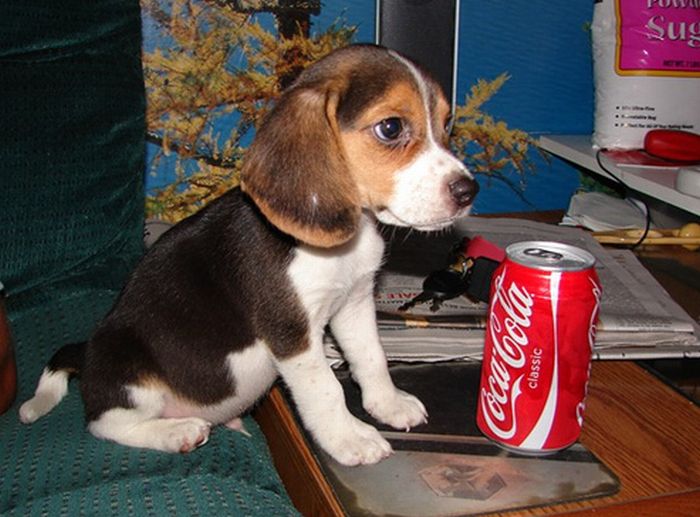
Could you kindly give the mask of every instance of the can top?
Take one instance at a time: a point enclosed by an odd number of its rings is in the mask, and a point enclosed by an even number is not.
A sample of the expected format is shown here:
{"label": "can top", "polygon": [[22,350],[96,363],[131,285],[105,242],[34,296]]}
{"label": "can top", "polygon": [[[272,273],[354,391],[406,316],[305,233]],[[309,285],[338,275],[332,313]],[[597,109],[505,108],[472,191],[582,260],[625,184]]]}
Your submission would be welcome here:
{"label": "can top", "polygon": [[586,250],[564,243],[545,241],[524,241],[509,245],[506,249],[506,256],[514,262],[525,266],[548,271],[578,271],[588,269],[594,266],[595,262],[594,256]]}

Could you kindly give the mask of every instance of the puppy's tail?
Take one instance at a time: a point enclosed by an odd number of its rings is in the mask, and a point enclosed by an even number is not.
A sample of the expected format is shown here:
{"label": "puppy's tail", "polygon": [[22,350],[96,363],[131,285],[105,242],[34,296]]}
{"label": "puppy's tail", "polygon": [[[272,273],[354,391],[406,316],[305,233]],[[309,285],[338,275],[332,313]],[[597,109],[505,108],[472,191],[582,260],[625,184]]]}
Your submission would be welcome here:
{"label": "puppy's tail", "polygon": [[70,377],[79,374],[83,364],[86,343],[66,345],[57,351],[49,361],[42,373],[35,391],[34,397],[25,402],[19,409],[19,415],[20,421],[26,424],[32,423],[52,410],[67,394]]}

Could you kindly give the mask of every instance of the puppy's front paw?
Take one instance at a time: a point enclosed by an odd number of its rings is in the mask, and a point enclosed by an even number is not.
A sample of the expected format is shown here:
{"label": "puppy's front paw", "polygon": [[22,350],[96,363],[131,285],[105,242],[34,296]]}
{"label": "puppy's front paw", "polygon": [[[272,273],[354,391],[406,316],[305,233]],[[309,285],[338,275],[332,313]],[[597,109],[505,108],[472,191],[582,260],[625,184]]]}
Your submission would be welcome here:
{"label": "puppy's front paw", "polygon": [[374,464],[389,456],[393,452],[391,446],[374,427],[352,417],[341,426],[337,421],[316,434],[316,438],[320,444],[335,460],[344,465],[351,466]]}
{"label": "puppy's front paw", "polygon": [[364,401],[364,408],[368,413],[381,422],[391,426],[397,429],[408,430],[413,427],[427,422],[427,412],[424,406],[420,400],[414,396],[399,389],[395,389],[392,393],[381,395]]}

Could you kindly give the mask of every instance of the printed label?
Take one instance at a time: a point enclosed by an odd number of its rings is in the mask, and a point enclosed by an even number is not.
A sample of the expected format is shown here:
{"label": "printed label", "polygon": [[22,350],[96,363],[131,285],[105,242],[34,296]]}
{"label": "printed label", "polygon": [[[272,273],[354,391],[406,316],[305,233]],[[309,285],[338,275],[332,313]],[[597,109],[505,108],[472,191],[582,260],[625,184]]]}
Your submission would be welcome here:
{"label": "printed label", "polygon": [[617,30],[616,61],[616,72],[621,75],[694,76],[700,77],[700,0],[616,0]]}

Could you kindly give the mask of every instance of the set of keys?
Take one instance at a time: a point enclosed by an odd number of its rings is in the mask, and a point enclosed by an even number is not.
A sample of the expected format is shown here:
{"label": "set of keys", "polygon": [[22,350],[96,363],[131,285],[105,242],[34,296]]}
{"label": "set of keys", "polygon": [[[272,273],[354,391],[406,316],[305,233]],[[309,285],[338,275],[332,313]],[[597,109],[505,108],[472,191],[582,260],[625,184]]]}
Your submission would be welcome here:
{"label": "set of keys", "polygon": [[419,304],[430,303],[430,310],[434,312],[438,311],[443,302],[464,295],[474,301],[489,302],[490,286],[493,273],[505,256],[504,251],[481,237],[475,237],[471,239],[466,238],[455,246],[450,255],[449,265],[445,268],[431,272],[424,280],[422,286],[422,292],[401,306],[398,311],[406,311]]}

